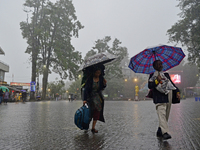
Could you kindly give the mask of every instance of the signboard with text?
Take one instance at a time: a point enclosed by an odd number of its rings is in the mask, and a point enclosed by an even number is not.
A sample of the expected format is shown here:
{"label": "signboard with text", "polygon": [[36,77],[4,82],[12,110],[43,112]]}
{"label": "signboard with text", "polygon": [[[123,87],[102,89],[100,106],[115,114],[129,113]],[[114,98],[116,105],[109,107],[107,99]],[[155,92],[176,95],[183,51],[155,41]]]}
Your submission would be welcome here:
{"label": "signboard with text", "polygon": [[36,87],[36,83],[33,81],[31,82],[30,83],[30,90],[31,92],[35,92]]}
{"label": "signboard with text", "polygon": [[179,83],[177,84],[181,83],[181,75],[177,74],[171,74],[170,76],[172,81],[174,84]]}
{"label": "signboard with text", "polygon": [[12,85],[9,87],[13,87],[19,90],[22,90],[23,88],[23,86],[18,86]]}
{"label": "signboard with text", "polygon": [[21,86],[30,86],[30,83],[26,83],[16,82],[10,82],[10,85]]}

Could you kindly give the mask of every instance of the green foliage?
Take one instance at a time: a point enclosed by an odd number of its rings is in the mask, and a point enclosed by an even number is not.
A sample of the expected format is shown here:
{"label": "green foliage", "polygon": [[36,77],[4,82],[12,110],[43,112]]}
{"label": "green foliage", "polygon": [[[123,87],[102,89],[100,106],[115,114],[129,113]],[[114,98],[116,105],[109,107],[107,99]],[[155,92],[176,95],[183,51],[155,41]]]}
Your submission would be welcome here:
{"label": "green foliage", "polygon": [[[105,52],[118,56],[118,59],[112,64],[107,65],[105,68],[105,78],[107,81],[107,86],[103,92],[104,94],[108,94],[108,99],[119,97],[119,94],[123,94],[124,83],[123,78],[122,68],[125,66],[127,67],[128,59],[128,55],[127,48],[121,46],[121,43],[117,38],[113,40],[112,45],[111,42],[111,37],[109,36],[107,36],[102,39],[98,39],[95,43],[94,47],[86,54],[85,59],[98,53]],[[77,87],[77,85],[75,89],[74,87],[74,91]]]}
{"label": "green foliage", "polygon": [[120,95],[124,96],[121,99],[127,100],[131,98],[132,100],[135,96],[134,97],[135,93],[135,86],[138,85],[140,89],[142,84],[143,83],[145,82],[142,78],[138,77],[136,82],[135,80],[134,82],[134,79],[128,79],[126,82],[123,78],[117,79],[117,78],[110,80],[107,81],[107,86],[105,90],[103,92],[106,94],[108,94],[108,98],[109,100],[114,99],[120,98]]}
{"label": "green foliage", "polygon": [[103,93],[108,95],[108,98],[109,100],[120,96],[121,93],[122,95],[123,84],[123,80],[121,79],[116,79],[116,78],[112,80],[107,80],[107,86],[103,92]]}
{"label": "green foliage", "polygon": [[103,52],[107,52],[114,55],[118,56],[118,60],[114,62],[114,63],[107,66],[106,65],[105,74],[105,78],[109,80],[115,78],[121,78],[123,77],[122,72],[122,67],[121,63],[124,58],[128,56],[127,48],[121,46],[121,43],[118,39],[114,39],[114,40],[111,46],[109,45],[111,41],[111,37],[110,36],[106,36],[106,37],[102,39],[97,39],[99,40],[95,41],[95,45],[86,55],[85,59],[95,54]]}
{"label": "green foliage", "polygon": [[48,90],[48,94],[52,95],[51,96],[56,94],[57,93],[60,95],[66,92],[66,90],[64,88],[65,85],[63,81],[56,81],[48,83],[48,87],[47,85]]}
{"label": "green foliage", "polygon": [[72,83],[68,89],[68,93],[71,94],[77,95],[77,98],[81,98],[81,78],[77,79],[76,81],[72,82]]}
{"label": "green foliage", "polygon": [[200,47],[200,16],[200,1],[198,0],[178,0],[180,1],[178,6],[179,6],[182,12],[179,14],[181,18],[181,20],[180,20],[171,27],[167,32],[169,36],[169,41],[179,43],[179,42],[184,46],[186,46],[189,53],[188,56],[188,60],[193,63],[195,63],[197,64],[199,69],[200,69],[200,55],[199,51]]}
{"label": "green foliage", "polygon": [[68,0],[61,0],[56,2],[55,4],[47,0],[26,0],[24,5],[27,9],[25,12],[29,15],[33,15],[30,19],[30,24],[28,19],[20,23],[20,27],[22,31],[23,38],[27,39],[28,46],[26,52],[27,53],[31,54],[31,58],[35,53],[37,58],[37,66],[40,70],[40,72],[43,72],[43,65],[46,65],[47,69],[49,69],[49,73],[51,73],[51,71],[55,72],[59,74],[61,78],[66,79],[68,76],[70,80],[76,77],[76,71],[78,67],[81,62],[81,56],[80,52],[75,51],[74,47],[71,44],[71,39],[74,35],[74,37],[78,37],[78,31],[84,27],[81,24],[77,19],[75,13],[75,9],[72,3],[72,1]]}
{"label": "green foliage", "polygon": [[[45,90],[47,85],[49,73],[54,72],[60,75],[61,79],[65,79],[67,78],[70,80],[77,78],[76,72],[81,62],[81,53],[75,50],[71,43],[71,37],[78,37],[78,31],[84,27],[81,24],[77,19],[75,13],[75,9],[73,5],[71,0],[60,0],[53,3],[48,0],[26,0],[24,5],[26,9],[25,11],[29,17],[30,14],[30,20],[24,21],[20,23],[20,27],[22,31],[23,38],[27,40],[28,45],[26,53],[30,54],[32,63],[32,73],[33,81],[35,81],[36,71],[43,75],[43,89]],[[45,95],[46,91],[43,91],[43,95]]]}

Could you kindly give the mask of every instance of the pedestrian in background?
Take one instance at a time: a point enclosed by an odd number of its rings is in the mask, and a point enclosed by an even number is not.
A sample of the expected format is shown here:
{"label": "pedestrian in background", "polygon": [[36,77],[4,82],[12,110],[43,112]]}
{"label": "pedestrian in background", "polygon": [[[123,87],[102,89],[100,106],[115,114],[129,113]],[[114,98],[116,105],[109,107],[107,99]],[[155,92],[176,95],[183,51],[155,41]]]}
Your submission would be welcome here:
{"label": "pedestrian in background", "polygon": [[2,103],[3,99],[3,94],[4,94],[2,89],[0,89],[0,105]]}
{"label": "pedestrian in background", "polygon": [[[159,126],[157,131],[157,135],[158,137],[162,137],[164,140],[172,138],[171,137],[170,133],[169,135],[168,122],[170,111],[172,101],[172,90],[168,90],[164,88],[161,86],[159,85],[162,85],[162,81],[168,81],[170,82],[165,85],[167,86],[170,84],[172,84],[175,89],[173,92],[177,93],[176,94],[176,96],[180,101],[180,95],[179,90],[171,80],[169,75],[168,73],[164,73],[162,72],[163,66],[161,61],[160,60],[156,60],[153,62],[153,66],[156,71],[152,74],[151,73],[149,79],[148,84],[148,88],[153,90],[153,102],[155,103],[159,121]],[[162,93],[161,91],[163,90],[164,92]],[[153,78],[154,77],[156,78]]]}
{"label": "pedestrian in background", "polygon": [[83,104],[88,103],[91,109],[91,115],[93,119],[92,127],[91,132],[94,133],[98,133],[98,129],[97,131],[95,128],[97,121],[98,120],[104,122],[105,122],[103,114],[104,104],[104,99],[102,93],[102,89],[103,91],[106,86],[106,81],[103,76],[102,74],[103,70],[99,67],[94,67],[94,69],[90,71],[94,72],[91,74],[93,75],[88,76],[88,78],[85,85],[84,95],[83,100]]}
{"label": "pedestrian in background", "polygon": [[59,94],[57,92],[55,96],[56,100],[57,102],[58,100]]}
{"label": "pedestrian in background", "polygon": [[6,88],[6,92],[4,94],[4,103],[8,104],[7,103],[9,98],[9,93],[7,89]]}
{"label": "pedestrian in background", "polygon": [[26,91],[25,93],[24,91],[22,94],[22,99],[23,103],[25,103],[27,95]]}
{"label": "pedestrian in background", "polygon": [[70,102],[71,98],[71,94],[69,94],[68,99]]}
{"label": "pedestrian in background", "polygon": [[71,101],[75,100],[74,99],[74,95],[72,93],[71,95]]}

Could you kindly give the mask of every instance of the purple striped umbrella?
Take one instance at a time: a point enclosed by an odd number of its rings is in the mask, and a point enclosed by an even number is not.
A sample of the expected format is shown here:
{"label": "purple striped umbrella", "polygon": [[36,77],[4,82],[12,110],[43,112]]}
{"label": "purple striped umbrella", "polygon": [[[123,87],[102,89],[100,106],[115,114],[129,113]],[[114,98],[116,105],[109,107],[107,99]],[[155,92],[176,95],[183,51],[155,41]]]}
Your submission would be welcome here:
{"label": "purple striped umbrella", "polygon": [[163,65],[163,71],[166,71],[180,64],[180,63],[185,56],[181,48],[177,47],[164,45],[159,45],[161,46],[151,47],[153,48],[148,48],[144,50],[138,54],[131,58],[130,62],[128,67],[136,73],[140,73],[149,74],[153,73],[155,71],[153,67],[153,63],[155,60],[159,60],[162,61]]}

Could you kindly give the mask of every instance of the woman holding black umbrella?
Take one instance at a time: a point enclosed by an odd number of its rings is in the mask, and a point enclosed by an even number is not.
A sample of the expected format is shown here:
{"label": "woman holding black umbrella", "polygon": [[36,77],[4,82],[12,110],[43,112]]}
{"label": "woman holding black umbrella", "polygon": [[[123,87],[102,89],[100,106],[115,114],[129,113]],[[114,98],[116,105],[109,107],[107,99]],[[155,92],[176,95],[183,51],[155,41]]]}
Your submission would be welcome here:
{"label": "woman holding black umbrella", "polygon": [[92,72],[88,76],[86,80],[83,100],[83,104],[88,103],[91,109],[91,115],[93,119],[92,127],[91,132],[94,133],[98,133],[98,129],[97,131],[95,128],[97,121],[98,120],[104,122],[105,122],[103,114],[104,104],[104,99],[102,93],[102,89],[103,91],[106,86],[106,81],[103,76],[104,72],[104,66],[96,66],[91,68],[87,68],[91,70],[87,72]]}

